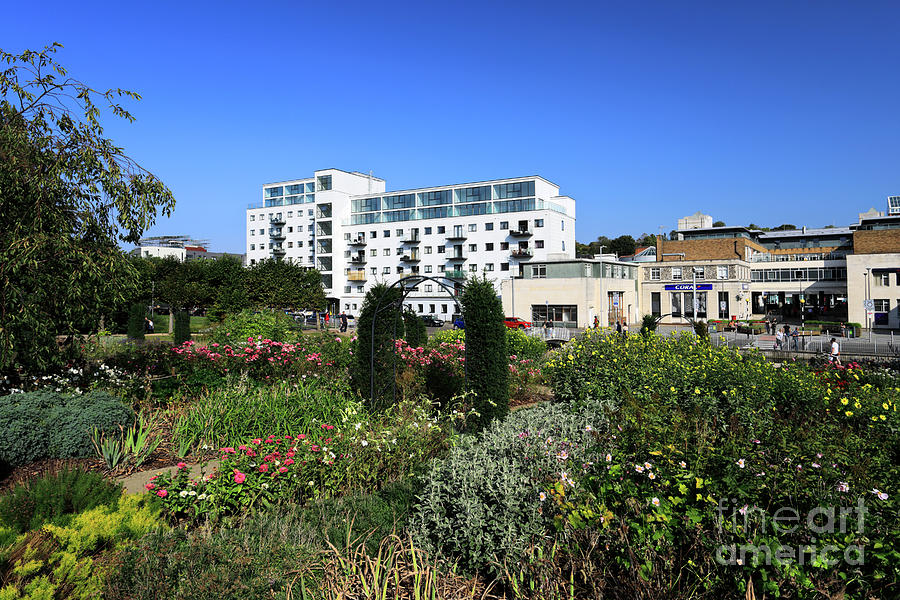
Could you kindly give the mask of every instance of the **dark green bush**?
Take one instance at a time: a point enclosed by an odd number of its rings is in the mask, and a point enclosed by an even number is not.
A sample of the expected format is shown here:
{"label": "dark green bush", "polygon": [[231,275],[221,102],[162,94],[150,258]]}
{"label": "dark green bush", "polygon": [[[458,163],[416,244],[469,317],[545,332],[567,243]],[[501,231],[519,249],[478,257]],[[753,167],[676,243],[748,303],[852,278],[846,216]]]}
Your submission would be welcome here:
{"label": "dark green bush", "polygon": [[650,314],[643,316],[640,331],[644,335],[655,332],[657,329],[659,321],[657,316]]}
{"label": "dark green bush", "polygon": [[212,336],[212,341],[221,344],[228,344],[233,345],[247,342],[247,338],[251,337],[256,340],[265,339],[280,342],[292,341],[295,337],[295,322],[282,311],[271,310],[253,311],[248,309],[241,312],[227,316],[220,326],[216,328]]}
{"label": "dark green bush", "polygon": [[44,476],[38,479],[14,487],[0,498],[0,526],[8,527],[19,533],[40,528],[45,522],[63,526],[67,524],[71,516],[100,505],[115,506],[121,494],[121,486],[105,479],[101,474],[77,469],[66,469],[56,474]]}
{"label": "dark green bush", "polygon": [[[354,361],[351,365],[351,382],[354,389],[369,402],[373,409],[381,409],[391,402],[393,391],[395,366],[398,366],[398,358],[394,348],[394,340],[402,338],[404,330],[404,324],[399,304],[402,296],[400,288],[391,288],[384,284],[377,284],[368,291],[362,306],[357,325],[357,333],[358,337]],[[375,381],[375,394],[371,394],[371,381]],[[374,347],[374,374],[371,366]],[[375,315],[376,307],[379,312]],[[373,332],[373,319],[375,323]]]}
{"label": "dark green bush", "polygon": [[128,338],[138,340],[143,340],[145,336],[146,323],[145,320],[145,307],[141,304],[133,304],[129,310],[127,325],[127,334]]}
{"label": "dark green bush", "polygon": [[405,331],[405,339],[408,344],[413,347],[423,347],[427,341],[427,333],[424,321],[411,310],[407,309],[403,314],[403,318]]}
{"label": "dark green bush", "polygon": [[176,345],[179,345],[191,339],[190,318],[189,314],[184,311],[179,311],[175,313],[174,317],[173,340]]}
{"label": "dark green bush", "polygon": [[476,393],[474,409],[480,414],[480,423],[485,424],[495,417],[502,417],[509,412],[508,365],[507,340],[502,306],[492,282],[484,277],[468,280],[461,296],[463,315],[463,319],[466,325],[466,351],[468,370],[468,388]]}
{"label": "dark green bush", "polygon": [[439,402],[442,409],[449,406],[453,397],[457,396],[464,391],[464,378],[449,365],[442,361],[433,361],[426,365],[424,369],[425,387],[428,394],[433,400]]}
{"label": "dark green bush", "polygon": [[130,425],[134,416],[133,411],[114,396],[102,391],[96,391],[78,396],[63,396],[48,390],[28,393],[11,395],[0,398],[0,464],[18,466],[43,458],[69,458],[90,456],[94,450],[90,439],[93,428],[108,432]]}

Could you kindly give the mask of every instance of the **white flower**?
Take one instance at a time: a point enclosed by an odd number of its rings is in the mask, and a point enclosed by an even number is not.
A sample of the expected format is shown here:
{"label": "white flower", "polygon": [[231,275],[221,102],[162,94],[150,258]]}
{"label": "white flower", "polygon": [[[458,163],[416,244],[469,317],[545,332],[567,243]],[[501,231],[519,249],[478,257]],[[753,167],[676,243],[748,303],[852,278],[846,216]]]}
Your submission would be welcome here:
{"label": "white flower", "polygon": [[544,492],[540,492],[539,495],[539,499],[541,502],[545,501],[546,497],[546,495]]}
{"label": "white flower", "polygon": [[182,490],[179,494],[179,496],[183,498],[188,496],[189,495],[187,490]]}
{"label": "white flower", "polygon": [[744,459],[739,459],[735,464],[741,468],[741,469],[745,468],[745,463]]}
{"label": "white flower", "polygon": [[203,493],[198,496],[198,500],[206,500],[208,496],[207,495],[206,493]]}
{"label": "white flower", "polygon": [[607,453],[605,457],[606,462],[611,462],[612,458],[611,454]]}
{"label": "white flower", "polygon": [[875,495],[881,500],[887,500],[888,498],[888,494],[879,490],[876,488],[871,491],[873,495]]}
{"label": "white flower", "polygon": [[354,429],[358,431],[361,427],[361,423],[356,423],[355,427],[356,428]]}
{"label": "white flower", "polygon": [[368,446],[368,441],[366,440],[362,440],[361,443],[362,446]]}
{"label": "white flower", "polygon": [[660,501],[658,497],[653,497],[651,501],[653,505],[657,507],[660,505]]}
{"label": "white flower", "polygon": [[684,461],[680,461],[680,464],[681,468],[686,468],[687,466],[686,462]]}
{"label": "white flower", "polygon": [[652,467],[651,463],[647,462],[645,462],[643,466],[644,466],[645,469],[651,469]]}
{"label": "white flower", "polygon": [[652,471],[648,473],[648,478],[652,480],[653,480],[657,477],[655,475]]}
{"label": "white flower", "polygon": [[641,466],[640,465],[636,465],[635,467],[635,471],[639,473],[643,473],[645,469]]}
{"label": "white flower", "polygon": [[840,492],[848,492],[849,490],[849,486],[847,482],[842,481],[840,482],[839,482],[837,486],[837,490]]}

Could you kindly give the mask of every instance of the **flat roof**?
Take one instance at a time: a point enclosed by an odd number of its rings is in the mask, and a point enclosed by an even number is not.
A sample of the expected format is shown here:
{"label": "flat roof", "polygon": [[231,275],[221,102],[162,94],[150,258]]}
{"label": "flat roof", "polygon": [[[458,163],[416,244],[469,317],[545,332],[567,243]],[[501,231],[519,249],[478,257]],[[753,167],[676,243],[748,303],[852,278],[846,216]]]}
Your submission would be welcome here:
{"label": "flat roof", "polygon": [[[413,188],[397,190],[386,190],[385,192],[361,194],[350,196],[353,198],[365,198],[378,196],[393,195],[426,191],[437,190],[447,188],[481,186],[491,184],[496,184],[506,182],[514,182],[522,180],[539,179],[559,189],[557,184],[539,175],[527,175],[525,176],[487,180],[481,181],[462,183],[447,184],[417,188]],[[566,197],[564,196],[553,196],[556,197]]]}

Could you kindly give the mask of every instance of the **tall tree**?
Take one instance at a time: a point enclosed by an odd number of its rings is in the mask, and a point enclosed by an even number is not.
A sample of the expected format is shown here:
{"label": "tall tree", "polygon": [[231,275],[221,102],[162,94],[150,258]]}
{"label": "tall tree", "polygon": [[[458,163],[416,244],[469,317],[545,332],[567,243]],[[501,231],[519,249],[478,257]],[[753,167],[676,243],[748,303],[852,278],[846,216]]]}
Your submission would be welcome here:
{"label": "tall tree", "polygon": [[161,181],[126,155],[124,150],[105,137],[101,121],[101,107],[130,122],[135,119],[118,101],[123,98],[140,99],[135,93],[119,89],[99,91],[73,78],[53,59],[59,43],[38,51],[26,51],[18,55],[0,51],[0,61],[9,66],[0,72],[0,213],[4,217],[0,236],[0,371],[20,367],[39,369],[47,366],[57,357],[55,335],[73,335],[86,327],[97,328],[101,311],[133,294],[138,281],[134,270],[117,246],[118,241],[135,243],[160,213],[169,216],[175,202],[172,193]]}
{"label": "tall tree", "polygon": [[636,243],[634,239],[631,235],[621,235],[610,242],[610,251],[615,253],[621,256],[634,254]]}

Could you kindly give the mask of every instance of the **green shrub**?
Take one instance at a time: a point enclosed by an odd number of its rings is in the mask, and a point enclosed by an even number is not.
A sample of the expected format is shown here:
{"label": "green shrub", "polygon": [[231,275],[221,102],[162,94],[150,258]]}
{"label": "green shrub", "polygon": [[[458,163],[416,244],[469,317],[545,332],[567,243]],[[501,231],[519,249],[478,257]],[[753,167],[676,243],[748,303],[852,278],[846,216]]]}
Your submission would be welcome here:
{"label": "green shrub", "polygon": [[129,309],[127,325],[127,334],[128,338],[136,340],[143,340],[145,337],[146,324],[145,319],[145,308],[143,304],[133,304]]}
{"label": "green shrub", "polygon": [[216,343],[233,345],[246,342],[251,337],[255,340],[262,340],[267,339],[278,342],[294,341],[295,335],[295,322],[282,311],[272,310],[253,311],[248,309],[241,312],[227,316],[219,327],[213,332],[212,341]]}
{"label": "green shrub", "polygon": [[122,492],[120,486],[104,478],[101,474],[77,469],[66,470],[18,485],[0,497],[0,526],[8,527],[19,533],[39,528],[45,523],[52,523],[58,525],[66,525],[73,515],[101,505],[114,506]]}
{"label": "green shrub", "polygon": [[656,331],[659,323],[658,317],[654,315],[650,314],[645,314],[642,319],[642,324],[640,330],[642,334],[652,333]]}
{"label": "green shrub", "polygon": [[446,459],[435,461],[424,478],[424,487],[418,495],[416,509],[410,520],[410,529],[415,537],[426,549],[460,561],[460,565],[470,571],[487,569],[497,573],[504,560],[512,564],[522,557],[526,548],[546,532],[549,524],[541,510],[540,494],[547,482],[558,475],[560,456],[570,456],[576,464],[580,457],[584,457],[596,431],[603,428],[607,405],[596,403],[588,407],[573,409],[567,406],[546,404],[520,410],[501,420],[495,420],[478,435],[463,437]]}
{"label": "green shrub", "polygon": [[[395,351],[394,340],[402,338],[404,329],[402,314],[399,306],[402,296],[401,289],[380,283],[368,290],[362,306],[357,325],[357,346],[350,372],[353,389],[375,409],[382,409],[393,401],[394,385],[394,374],[399,366],[399,360]],[[376,307],[379,312],[375,315]],[[374,395],[372,388],[374,381]]]}
{"label": "green shrub", "polygon": [[191,332],[190,317],[188,313],[184,311],[177,311],[174,316],[173,342],[177,345],[179,345],[191,339]]}
{"label": "green shrub", "polygon": [[460,341],[465,342],[465,330],[459,329],[443,329],[436,332],[429,338],[428,343],[429,348],[434,348],[439,346],[443,343],[455,343]]}
{"label": "green shrub", "polygon": [[403,318],[405,331],[405,340],[410,346],[417,347],[423,347],[428,339],[427,332],[424,321],[411,310],[407,309],[403,314]]}
{"label": "green shrub", "polygon": [[152,508],[145,498],[135,495],[123,495],[112,506],[100,505],[73,516],[66,526],[46,524],[41,529],[20,537],[6,551],[6,559],[0,559],[0,579],[3,583],[0,598],[69,598],[83,600],[99,598],[109,575],[110,556],[116,549],[126,546],[161,524],[158,520],[158,511]]}
{"label": "green shrub", "polygon": [[510,356],[515,356],[520,360],[525,359],[539,362],[547,351],[547,346],[546,342],[536,337],[528,335],[520,330],[507,328],[506,336],[507,340],[507,351]]}
{"label": "green shrub", "polygon": [[461,297],[463,316],[466,326],[466,352],[468,389],[475,392],[475,410],[480,414],[481,423],[485,424],[494,418],[503,416],[509,412],[508,361],[506,330],[502,306],[492,282],[484,277],[468,279]]}
{"label": "green shrub", "polygon": [[110,432],[122,427],[129,427],[135,414],[117,398],[103,391],[96,391],[77,396],[65,396],[45,390],[41,391],[11,395],[0,398],[0,462],[16,466],[44,458],[70,458],[91,456],[94,450],[91,440],[92,431]]}

